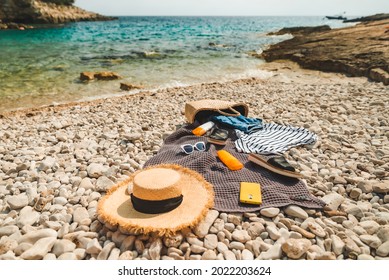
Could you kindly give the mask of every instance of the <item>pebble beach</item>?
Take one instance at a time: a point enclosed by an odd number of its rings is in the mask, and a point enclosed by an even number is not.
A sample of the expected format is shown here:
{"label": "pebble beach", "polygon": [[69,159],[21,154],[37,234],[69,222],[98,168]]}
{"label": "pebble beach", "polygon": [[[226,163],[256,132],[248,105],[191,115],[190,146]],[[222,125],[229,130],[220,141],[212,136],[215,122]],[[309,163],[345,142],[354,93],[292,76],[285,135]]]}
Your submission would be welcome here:
{"label": "pebble beach", "polygon": [[[263,260],[274,259],[340,260],[345,259],[370,260],[389,259],[389,120],[387,112],[389,108],[389,91],[387,86],[369,81],[365,78],[352,78],[341,75],[299,69],[295,64],[271,63],[262,66],[273,75],[266,79],[253,78],[222,83],[213,83],[165,89],[113,98],[4,113],[0,117],[0,260],[24,259],[65,260],[131,260],[135,259],[154,260]],[[102,223],[96,212],[97,203],[110,187],[126,178],[135,171],[142,168],[145,162],[158,152],[166,136],[175,131],[176,127],[185,123],[184,106],[187,101],[207,98],[240,101],[249,105],[249,117],[260,117],[266,122],[305,127],[320,137],[315,146],[294,148],[285,153],[288,161],[301,172],[310,192],[328,204],[323,210],[304,209],[293,205],[283,208],[267,208],[260,211],[240,214],[211,211],[197,227],[179,232],[170,237],[153,235],[124,234],[118,229]]]}

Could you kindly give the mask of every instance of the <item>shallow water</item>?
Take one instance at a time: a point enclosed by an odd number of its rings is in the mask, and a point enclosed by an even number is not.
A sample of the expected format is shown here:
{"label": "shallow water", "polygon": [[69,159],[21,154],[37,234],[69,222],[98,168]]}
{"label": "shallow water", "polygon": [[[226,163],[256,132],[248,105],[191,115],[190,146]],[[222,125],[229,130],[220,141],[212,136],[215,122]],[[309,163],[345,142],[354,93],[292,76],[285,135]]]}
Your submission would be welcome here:
{"label": "shallow water", "polygon": [[[147,89],[151,89],[194,84],[203,82],[222,81],[254,76],[265,77],[270,74],[257,69],[263,61],[253,57],[248,53],[255,52],[259,53],[269,45],[290,38],[290,35],[276,36],[266,36],[267,32],[290,26],[311,26],[329,24],[333,27],[340,27],[345,25],[338,21],[329,21],[319,17],[121,17],[117,20],[105,22],[86,22],[72,23],[61,26],[21,31],[15,30],[0,31],[0,111],[96,98],[124,94],[119,88],[119,82],[127,82],[143,86]],[[79,74],[84,71],[113,71],[118,73],[124,78],[119,81],[104,81],[85,83],[79,82]]]}

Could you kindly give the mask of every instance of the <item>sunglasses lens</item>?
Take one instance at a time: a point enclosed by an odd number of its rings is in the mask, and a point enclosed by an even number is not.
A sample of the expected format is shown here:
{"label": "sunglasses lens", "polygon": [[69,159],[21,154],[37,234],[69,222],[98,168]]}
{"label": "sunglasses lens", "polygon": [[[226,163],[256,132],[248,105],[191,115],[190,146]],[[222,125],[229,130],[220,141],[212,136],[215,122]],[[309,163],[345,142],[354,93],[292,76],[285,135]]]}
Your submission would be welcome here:
{"label": "sunglasses lens", "polygon": [[182,146],[183,151],[188,154],[189,154],[193,152],[193,146],[191,145],[186,145]]}
{"label": "sunglasses lens", "polygon": [[199,151],[204,151],[205,149],[205,143],[203,142],[199,142],[195,144],[196,149]]}

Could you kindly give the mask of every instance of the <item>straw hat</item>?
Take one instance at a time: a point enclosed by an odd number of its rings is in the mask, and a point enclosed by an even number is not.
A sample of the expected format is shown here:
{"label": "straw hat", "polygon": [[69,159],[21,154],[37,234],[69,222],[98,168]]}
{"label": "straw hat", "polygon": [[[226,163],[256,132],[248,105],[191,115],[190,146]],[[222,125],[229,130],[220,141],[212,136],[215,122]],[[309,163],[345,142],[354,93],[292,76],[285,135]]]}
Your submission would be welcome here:
{"label": "straw hat", "polygon": [[202,99],[204,100],[191,101],[185,104],[185,114],[186,118],[189,123],[194,123],[197,118],[201,118],[205,116],[209,116],[211,114],[219,114],[227,116],[237,116],[241,115],[246,116],[248,115],[248,111],[249,109],[247,104],[240,102],[235,102],[220,100],[206,99]]}
{"label": "straw hat", "polygon": [[168,235],[184,228],[193,226],[202,220],[208,211],[213,205],[213,187],[201,175],[194,171],[178,165],[168,164],[162,164],[149,167],[134,173],[131,177],[120,183],[112,187],[100,201],[98,205],[97,211],[103,222],[108,223],[113,226],[118,225],[120,230],[124,232],[146,233],[155,232],[161,235]]}

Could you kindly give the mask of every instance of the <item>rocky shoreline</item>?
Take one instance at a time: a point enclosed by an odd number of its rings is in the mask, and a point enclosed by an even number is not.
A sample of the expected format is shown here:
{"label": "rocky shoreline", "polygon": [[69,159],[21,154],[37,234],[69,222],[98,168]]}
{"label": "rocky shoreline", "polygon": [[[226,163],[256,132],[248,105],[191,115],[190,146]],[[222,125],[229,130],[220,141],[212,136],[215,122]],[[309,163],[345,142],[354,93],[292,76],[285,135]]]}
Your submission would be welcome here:
{"label": "rocky shoreline", "polygon": [[[0,116],[0,259],[122,259],[175,259],[180,260],[245,259],[389,259],[389,124],[385,110],[389,105],[388,88],[381,84],[368,82],[365,78],[347,78],[341,75],[294,69],[291,65],[267,64],[276,74],[268,80],[249,79],[225,83],[215,83],[147,92],[130,96],[7,113]],[[304,180],[312,194],[323,199],[328,204],[323,211],[304,209],[294,206],[264,209],[259,212],[239,214],[210,211],[205,220],[195,228],[182,231],[171,237],[159,237],[155,235],[123,234],[117,228],[102,224],[96,213],[97,202],[112,185],[125,179],[159,150],[165,137],[185,121],[183,112],[186,101],[211,98],[246,102],[250,109],[249,116],[262,118],[266,121],[302,126],[318,134],[320,140],[314,147],[291,149],[286,155],[289,161],[304,174]]]}
{"label": "rocky shoreline", "polygon": [[97,21],[112,20],[115,18],[105,16],[95,13],[86,11],[73,5],[60,5],[52,3],[47,3],[51,1],[47,1],[43,2],[38,0],[20,0],[16,1],[12,0],[0,0],[0,29],[19,29],[23,30],[28,28],[32,28],[31,24],[56,24],[79,21]]}
{"label": "rocky shoreline", "polygon": [[[300,28],[281,30],[281,32],[271,34],[283,34],[290,31],[295,37],[271,46],[263,52],[262,56],[267,62],[283,59],[287,59],[297,63],[304,68],[332,72],[344,73],[349,75],[358,77],[363,76],[375,81],[389,85],[389,23],[388,14],[377,17],[368,17],[367,21],[351,27],[329,30],[325,26],[312,28]],[[370,21],[370,19],[386,18],[382,20]]]}

